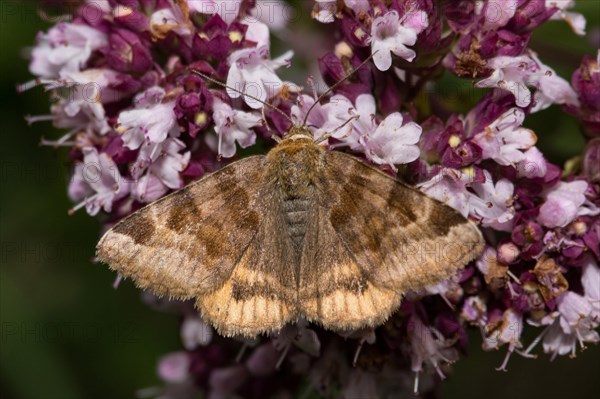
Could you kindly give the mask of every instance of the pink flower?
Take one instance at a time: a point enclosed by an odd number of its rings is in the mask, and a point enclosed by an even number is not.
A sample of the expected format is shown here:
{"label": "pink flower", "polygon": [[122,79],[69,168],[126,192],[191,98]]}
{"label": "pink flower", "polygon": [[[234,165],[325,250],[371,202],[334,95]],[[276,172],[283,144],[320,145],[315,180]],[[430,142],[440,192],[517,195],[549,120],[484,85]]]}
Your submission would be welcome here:
{"label": "pink flower", "polygon": [[341,95],[337,95],[331,98],[328,106],[326,106],[326,111],[330,113],[330,118],[328,126],[333,126],[333,124],[340,122],[338,126],[346,121],[353,116],[359,117],[352,121],[346,128],[342,129],[332,136],[341,141],[348,146],[354,151],[365,151],[364,142],[364,138],[376,129],[377,125],[376,118],[376,107],[375,98],[369,94],[361,94],[356,98],[355,107],[350,100]]}
{"label": "pink flower", "polygon": [[503,345],[508,344],[508,351],[503,362],[496,370],[507,371],[506,367],[511,355],[514,350],[522,347],[520,339],[523,329],[523,319],[521,314],[510,308],[503,312],[501,320],[486,324],[484,341],[482,346],[484,350],[490,350],[497,349]]}
{"label": "pink flower", "polygon": [[514,186],[508,179],[501,179],[494,183],[489,172],[484,170],[485,182],[481,183],[476,182],[471,185],[477,195],[476,199],[471,199],[471,214],[481,219],[483,226],[488,226],[501,231],[510,231],[512,228],[512,220],[515,214],[515,210],[513,206],[513,200]]}
{"label": "pink flower", "polygon": [[349,8],[353,10],[355,14],[358,14],[362,12],[366,12],[370,9],[370,5],[368,1],[360,0],[344,0],[344,4]]}
{"label": "pink flower", "polygon": [[407,46],[412,46],[416,43],[417,35],[428,26],[427,14],[423,11],[408,11],[401,19],[396,11],[393,10],[388,12],[384,15],[375,19],[372,24],[370,40],[374,63],[379,70],[384,71],[388,70],[392,64],[392,53],[410,62],[415,58],[416,54],[414,50],[408,48]]}
{"label": "pink flower", "polygon": [[511,264],[519,260],[520,250],[516,244],[511,241],[507,241],[499,245],[497,249],[498,252],[497,257],[498,261],[504,264]]}
{"label": "pink flower", "polygon": [[[65,101],[61,101],[61,107],[55,108],[54,112],[61,110],[66,118],[62,118],[62,123],[58,123],[58,118],[56,125],[62,127],[80,127],[87,126],[87,130],[91,129],[96,133],[103,135],[111,130],[106,119],[105,110],[103,104],[115,102],[123,98],[124,94],[115,90],[111,89],[111,85],[115,85],[119,82],[116,71],[108,69],[88,69],[81,72],[62,72],[62,85],[71,89],[68,96],[65,97]],[[88,123],[81,123],[86,119]]]}
{"label": "pink flower", "polygon": [[523,153],[524,158],[520,160],[516,166],[517,168],[517,176],[531,179],[535,178],[544,177],[546,174],[548,169],[547,167],[547,163],[543,155],[537,147],[531,147]]}
{"label": "pink flower", "polygon": [[423,364],[428,363],[433,367],[443,380],[445,377],[440,367],[442,362],[450,363],[458,357],[455,349],[451,348],[451,344],[444,339],[441,333],[431,327],[424,324],[419,317],[415,315],[411,315],[408,321],[407,331],[410,344],[411,366],[412,371],[416,373],[415,392],[418,390],[418,377],[420,372],[423,371]]}
{"label": "pink flower", "polygon": [[398,111],[387,116],[377,127],[375,131],[363,137],[365,151],[365,155],[373,162],[379,164],[387,164],[393,168],[397,164],[404,164],[413,161],[419,157],[420,151],[417,144],[421,135],[422,129],[419,125],[413,122],[408,122],[403,125],[403,117]]}
{"label": "pink flower", "polygon": [[[215,131],[218,137],[218,141],[216,147],[217,153],[227,158],[234,156],[236,152],[236,141],[243,149],[255,144],[256,138],[256,134],[252,128],[260,126],[262,122],[262,118],[259,114],[240,111],[234,109],[228,104],[215,97],[213,105],[213,116],[215,123]],[[215,147],[214,141],[211,141],[212,147]]]}
{"label": "pink flower", "polygon": [[592,182],[596,182],[600,181],[600,137],[592,140],[588,142],[583,158],[583,171],[588,180]]}
{"label": "pink flower", "polygon": [[481,10],[484,18],[483,30],[495,30],[506,25],[511,18],[513,18],[517,10],[519,0],[496,0],[494,1],[486,1]]}
{"label": "pink flower", "polygon": [[315,0],[314,7],[312,13],[313,18],[323,23],[332,23],[335,19],[335,15],[337,11],[336,0]]}
{"label": "pink flower", "polygon": [[[312,110],[307,121],[307,124],[313,133],[314,138],[316,139],[327,133],[333,132],[336,128],[341,126],[344,122],[350,118],[349,110],[353,109],[353,104],[346,98],[340,95],[335,95],[329,101],[323,104],[317,104]],[[302,94],[296,104],[291,107],[291,117],[295,124],[301,124],[308,110],[314,103],[314,98],[306,94]],[[345,129],[342,133],[341,131],[332,136],[339,139],[343,137],[350,129]]]}
{"label": "pink flower", "polygon": [[600,322],[600,268],[597,263],[591,255],[587,255],[583,264],[583,269],[581,281],[584,289],[584,295],[589,300],[597,315],[597,321]]}
{"label": "pink flower", "polygon": [[181,383],[187,380],[190,375],[189,371],[190,363],[190,359],[187,353],[183,351],[173,352],[164,356],[159,360],[158,367],[158,376],[165,381],[171,383]]}
{"label": "pink flower", "polygon": [[[570,104],[565,104],[564,109],[569,113],[575,116],[583,122],[589,136],[600,136],[600,49],[595,56],[585,55],[581,61],[580,67],[573,73],[571,81],[578,95],[578,102],[577,106]],[[596,165],[600,164],[596,161]]]}
{"label": "pink flower", "polygon": [[97,149],[92,147],[87,147],[82,149],[84,160],[75,164],[75,172],[69,186],[69,197],[75,201],[82,201],[71,210],[75,211],[85,205],[87,213],[93,216],[97,214],[102,208],[105,212],[110,213],[114,202],[128,194],[129,190],[129,186],[125,181],[120,174],[117,166],[114,162],[111,157],[104,153],[98,153]]}
{"label": "pink flower", "polygon": [[556,7],[560,10],[552,16],[551,19],[556,20],[562,19],[566,21],[571,27],[576,34],[581,36],[585,35],[586,23],[586,19],[582,14],[578,13],[571,12],[566,10],[573,7],[576,3],[572,0],[546,0],[545,4],[547,8],[552,8]]}
{"label": "pink flower", "polygon": [[150,18],[150,28],[151,32],[155,38],[164,38],[171,31],[184,37],[189,37],[193,32],[191,23],[189,17],[179,5],[172,3],[171,7],[159,9],[153,13]]}
{"label": "pink flower", "polygon": [[[347,146],[354,151],[364,152],[364,142],[363,138],[371,133],[377,128],[376,117],[376,106],[374,97],[369,94],[363,94],[358,96],[356,100],[356,106],[347,98],[341,94],[337,94],[330,98],[327,103],[317,105],[311,112],[308,122],[316,138],[326,133],[332,133],[332,137],[340,141],[335,146]],[[314,99],[308,96],[304,95],[300,103],[300,107],[296,106],[292,107],[292,118],[297,121],[302,121],[307,110],[314,103]],[[352,117],[357,117],[344,127],[338,130],[333,134],[335,129],[339,128]]]}
{"label": "pink flower", "polygon": [[454,274],[453,276],[436,284],[427,286],[420,292],[417,294],[428,295],[439,295],[449,306],[449,307],[453,308],[455,303],[459,303],[462,298],[464,292],[458,281],[460,277],[459,274]]}
{"label": "pink flower", "polygon": [[583,350],[586,342],[595,343],[600,342],[600,335],[595,330],[600,324],[600,270],[592,255],[585,256],[581,280],[584,290],[583,296],[570,291],[564,292],[557,300],[557,311],[545,317],[539,323],[531,322],[535,325],[541,324],[548,326],[544,333],[543,347],[546,353],[552,353],[553,356],[570,354],[571,358],[575,356],[577,344],[578,342]]}
{"label": "pink flower", "polygon": [[[178,189],[183,187],[183,181],[180,175],[182,171],[186,168],[190,158],[190,151],[179,153],[187,148],[184,143],[175,138],[169,138],[156,146],[160,146],[160,151],[156,150],[149,154],[150,164],[148,168],[149,172],[158,177],[164,185],[172,189]],[[143,150],[148,147],[143,147],[140,151],[140,157],[142,157]]]}
{"label": "pink flower", "polygon": [[531,111],[533,113],[547,108],[553,104],[566,104],[574,106],[579,106],[579,102],[577,94],[568,82],[557,74],[553,69],[543,64],[534,52],[530,51],[529,53],[531,57],[537,64],[541,72],[535,80],[535,86],[537,90],[534,96],[535,104]]}
{"label": "pink flower", "polygon": [[508,344],[514,348],[517,348],[521,346],[520,342],[520,338],[523,328],[523,323],[522,316],[512,309],[509,308],[503,313],[501,321],[499,325],[495,326],[487,332],[483,345],[483,349],[486,350],[497,349],[504,344]]}
{"label": "pink flower", "polygon": [[473,194],[467,190],[467,186],[473,182],[474,174],[470,172],[473,170],[469,168],[462,170],[458,170],[450,168],[443,168],[437,175],[426,181],[419,184],[419,188],[428,195],[445,203],[458,211],[465,217],[469,215]]}
{"label": "pink flower", "polygon": [[70,72],[79,72],[85,65],[93,51],[97,50],[104,46],[108,43],[106,34],[96,29],[86,25],[71,23],[60,23],[50,29],[47,34],[40,33],[38,36],[38,42],[32,53],[32,60],[30,66],[31,73],[44,78],[55,79],[60,77],[61,73]]}
{"label": "pink flower", "polygon": [[596,343],[600,341],[600,335],[594,329],[598,327],[598,314],[588,299],[571,291],[566,291],[557,299],[558,311],[546,317],[542,320],[542,324],[546,324],[550,325],[544,338],[543,345],[545,353],[553,353],[554,356],[559,355],[571,354],[571,356],[575,356],[576,346],[578,342],[582,348],[585,348],[584,342]]}
{"label": "pink flower", "polygon": [[269,27],[265,24],[259,21],[244,21],[248,27],[245,34],[245,39],[249,41],[256,43],[255,47],[259,48],[263,46],[267,46],[267,49],[270,44],[270,34]]}
{"label": "pink flower", "polygon": [[104,135],[112,131],[106,116],[104,104],[113,103],[122,99],[125,94],[112,88],[120,83],[117,73],[111,69],[101,68],[91,68],[81,71],[62,71],[60,74],[62,78],[58,80],[51,80],[43,82],[47,90],[62,89],[56,97],[56,101],[51,107],[52,116],[35,116],[27,118],[29,123],[42,120],[52,120],[55,127],[59,128],[70,129],[63,137],[55,141],[42,140],[44,144],[58,146],[74,143],[66,141],[75,134],[83,132],[89,135],[94,134]]}
{"label": "pink flower", "polygon": [[502,165],[512,165],[514,166],[525,159],[525,155],[522,151],[527,150],[533,146],[537,140],[535,133],[531,130],[521,126],[525,117],[524,113],[521,109],[513,108],[506,112],[493,122],[482,132],[474,136],[474,142],[482,148],[482,159],[492,159]]}
{"label": "pink flower", "polygon": [[168,192],[169,188],[163,184],[161,180],[156,176],[150,173],[147,173],[136,179],[131,188],[133,198],[134,198],[141,203],[150,203],[157,200],[163,196]]}
{"label": "pink flower", "polygon": [[[487,318],[487,306],[485,301],[479,296],[470,296],[465,299],[461,312],[461,317],[465,320],[473,324],[481,327],[485,325]],[[483,257],[485,260],[485,253]]]}
{"label": "pink flower", "polygon": [[476,87],[483,88],[497,88],[509,91],[515,96],[516,104],[520,107],[527,107],[531,102],[531,94],[527,86],[532,83],[531,75],[537,72],[537,66],[531,58],[525,55],[515,57],[507,56],[498,56],[487,61],[487,67],[493,70],[492,75],[476,83]]}
{"label": "pink flower", "polygon": [[105,13],[110,13],[111,11],[111,6],[109,2],[109,0],[85,0],[85,4],[86,3],[101,11]]}
{"label": "pink flower", "polygon": [[[73,129],[62,138],[67,138],[79,132],[94,133],[101,135],[108,133],[111,129],[105,116],[105,112],[104,108],[100,103],[83,101],[69,101],[62,99],[52,105],[51,109],[54,126],[58,128],[66,128]],[[63,140],[59,139],[57,143]]]}
{"label": "pink flower", "polygon": [[575,333],[580,327],[587,328],[595,328],[600,321],[591,303],[588,298],[577,294],[571,291],[565,291],[562,296],[558,298],[558,310],[560,314],[559,324],[565,333]]}
{"label": "pink flower", "polygon": [[578,216],[589,215],[597,215],[600,210],[585,198],[585,193],[588,187],[588,182],[581,180],[569,182],[559,182],[550,189],[546,190],[543,195],[546,199],[540,208],[538,217],[538,221],[543,225],[550,228],[559,227],[564,227]]}
{"label": "pink flower", "polygon": [[557,355],[565,355],[570,353],[574,356],[576,349],[577,338],[573,335],[564,333],[557,322],[548,326],[543,342],[544,353],[553,353],[553,358]]}
{"label": "pink flower", "polygon": [[198,315],[188,315],[183,321],[180,332],[182,341],[184,346],[187,350],[193,350],[200,346],[206,346],[211,342],[214,332],[213,328],[202,320]]}
{"label": "pink flower", "polygon": [[132,166],[131,171],[133,178],[137,180],[135,191],[137,199],[143,202],[147,202],[150,200],[147,196],[147,185],[150,181],[141,179],[143,172],[158,178],[152,182],[164,186],[162,190],[158,187],[153,187],[154,192],[156,190],[165,192],[169,189],[178,189],[183,187],[183,181],[181,177],[181,172],[186,168],[190,158],[190,152],[187,151],[182,154],[179,152],[186,149],[185,144],[178,139],[170,137],[159,143],[146,143],[141,146],[138,154],[138,158]]}
{"label": "pink flower", "polygon": [[[313,118],[309,122],[318,127],[315,131],[315,137],[333,131],[354,116],[358,117],[332,136],[351,148],[352,150],[364,152],[367,158],[371,161],[378,164],[388,164],[394,169],[394,165],[411,162],[418,158],[420,152],[417,144],[422,130],[420,126],[412,121],[403,125],[403,116],[398,112],[390,114],[385,120],[377,125],[375,98],[369,94],[360,94],[356,100],[356,108],[347,97],[340,95],[333,96],[327,104],[317,106],[309,118]],[[305,112],[296,106],[291,112],[298,118],[297,114]],[[311,103],[315,101],[304,96]],[[308,104],[302,107],[307,108]]]}
{"label": "pink flower", "polygon": [[[485,169],[482,176],[475,176],[473,169],[467,168],[460,170],[449,168],[444,168],[435,176],[429,180],[419,184],[420,189],[427,194],[447,204],[457,210],[465,217],[469,215],[481,220],[483,225],[492,227],[498,230],[506,231],[510,230],[515,211],[512,205],[514,188],[513,184],[506,179],[500,179],[495,185],[489,172]],[[467,190],[468,186],[472,188],[474,192]]]}
{"label": "pink flower", "polygon": [[171,101],[166,103],[161,102],[165,94],[164,90],[159,87],[153,87],[137,95],[133,102],[136,104],[136,109],[124,111],[120,113],[118,119],[119,129],[123,134],[122,138],[125,146],[131,149],[137,149],[144,143],[159,143],[165,140],[170,133],[176,135],[178,134],[176,119],[176,115],[174,111],[175,102]]}
{"label": "pink flower", "polygon": [[491,76],[476,83],[476,87],[493,87],[509,91],[514,95],[517,107],[526,107],[533,101],[529,87],[536,87],[535,102],[532,113],[546,108],[553,103],[562,104],[578,104],[577,95],[566,80],[557,75],[552,69],[542,63],[534,52],[529,50],[526,54],[514,57],[508,56],[498,56],[487,61],[487,67],[493,70]]}
{"label": "pink flower", "polygon": [[[293,51],[289,51],[276,59],[270,60],[267,58],[269,53],[267,45],[256,48],[251,48],[238,50],[231,54],[229,58],[230,67],[227,79],[227,85],[248,94],[258,98],[264,102],[276,95],[282,89],[283,83],[281,79],[276,75],[275,70],[283,66],[289,66]],[[248,97],[244,96],[244,100],[251,108],[258,109],[262,107],[262,103]],[[236,91],[227,89],[228,95],[232,98],[237,98],[242,95]]]}

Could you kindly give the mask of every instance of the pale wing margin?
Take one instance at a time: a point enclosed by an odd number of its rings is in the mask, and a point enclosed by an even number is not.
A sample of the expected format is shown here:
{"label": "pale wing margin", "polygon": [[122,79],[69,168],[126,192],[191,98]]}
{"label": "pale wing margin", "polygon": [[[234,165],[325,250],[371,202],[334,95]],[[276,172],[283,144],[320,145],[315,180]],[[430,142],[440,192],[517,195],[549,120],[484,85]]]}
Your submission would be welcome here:
{"label": "pale wing margin", "polygon": [[410,290],[418,291],[429,285],[436,284],[448,278],[482,253],[484,242],[481,233],[476,225],[448,206],[397,180],[349,155],[338,152],[329,152],[327,156],[327,166],[337,178],[330,180],[329,192],[338,193],[338,198],[330,199],[331,207],[330,219],[334,229],[356,259],[359,265],[377,286],[391,288],[402,294]]}
{"label": "pale wing margin", "polygon": [[145,207],[119,222],[104,235],[97,247],[97,257],[125,277],[131,277],[137,286],[151,290],[154,294],[178,298],[190,298],[213,290],[225,281],[258,230],[261,220],[261,190],[263,186],[263,172],[264,156],[252,156],[233,163]]}
{"label": "pale wing margin", "polygon": [[330,220],[330,204],[326,198],[330,200],[334,194],[322,195],[316,207],[313,223],[308,229],[301,263],[299,291],[299,305],[302,314],[307,320],[318,323],[327,329],[342,332],[380,325],[398,308],[402,295],[394,290],[375,284],[366,270],[360,266],[354,255],[347,245],[335,231]]}
{"label": "pale wing margin", "polygon": [[296,262],[291,242],[282,225],[283,221],[279,212],[275,192],[265,196],[264,202],[268,207],[257,233],[236,263],[227,279],[211,293],[198,296],[196,304],[204,319],[210,321],[220,334],[226,336],[242,336],[251,337],[280,330],[287,322],[297,319],[297,292],[295,266]]}

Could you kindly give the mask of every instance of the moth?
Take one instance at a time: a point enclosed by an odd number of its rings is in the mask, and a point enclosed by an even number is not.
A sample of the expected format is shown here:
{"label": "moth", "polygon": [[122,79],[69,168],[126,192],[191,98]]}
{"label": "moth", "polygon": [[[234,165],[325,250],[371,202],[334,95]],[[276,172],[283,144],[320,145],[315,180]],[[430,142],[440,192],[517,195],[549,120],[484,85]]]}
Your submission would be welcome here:
{"label": "moth", "polygon": [[302,318],[334,331],[353,330],[380,325],[398,308],[405,293],[444,281],[479,255],[483,248],[483,239],[476,225],[451,208],[350,155],[324,148],[304,124],[292,127],[267,155],[249,157],[236,161],[141,209],[119,222],[104,235],[97,246],[97,257],[125,277],[133,279],[137,286],[161,296],[182,299],[193,299],[203,319],[212,324],[221,335],[250,337],[279,330],[286,324]]}

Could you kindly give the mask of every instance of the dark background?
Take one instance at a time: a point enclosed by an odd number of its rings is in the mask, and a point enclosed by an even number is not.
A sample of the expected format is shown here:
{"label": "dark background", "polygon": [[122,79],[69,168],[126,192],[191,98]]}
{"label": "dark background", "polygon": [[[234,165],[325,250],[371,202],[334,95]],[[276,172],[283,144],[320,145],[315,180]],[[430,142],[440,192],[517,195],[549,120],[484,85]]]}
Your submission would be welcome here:
{"label": "dark background", "polygon": [[[127,281],[116,291],[111,286],[115,276],[108,268],[91,262],[99,235],[99,223],[82,210],[70,217],[66,214],[71,205],[65,193],[70,172],[64,151],[39,146],[40,137],[56,138],[61,135],[46,123],[27,126],[23,116],[49,113],[47,95],[39,88],[20,94],[16,94],[15,85],[31,80],[23,50],[33,44],[36,32],[48,29],[49,25],[38,18],[33,3],[18,3],[2,0],[0,4],[0,35],[1,51],[0,72],[0,195],[0,398],[131,398],[137,389],[159,384],[155,369],[156,361],[161,355],[181,348],[177,316],[151,310],[140,301],[140,292]],[[515,354],[510,362],[508,374],[493,369],[501,363],[505,348],[497,352],[482,352],[479,334],[474,334],[471,339],[470,355],[457,363],[442,389],[444,398],[591,398],[600,392],[600,349],[594,346],[577,355],[577,359],[562,357],[551,363],[543,353],[538,360],[524,359]],[[577,10],[588,18],[588,34],[586,38],[577,37],[563,21],[550,22],[537,31],[530,46],[540,54],[541,59],[568,80],[585,52],[594,56],[600,40],[600,0],[579,0]],[[539,139],[538,145],[550,160],[559,164],[581,153],[584,144],[577,121],[554,107],[528,118],[527,126],[534,129]],[[445,75],[440,89],[459,112],[474,102],[474,90],[466,83]],[[307,72],[291,70],[297,82],[303,80]],[[524,337],[524,344],[531,342],[533,336]]]}

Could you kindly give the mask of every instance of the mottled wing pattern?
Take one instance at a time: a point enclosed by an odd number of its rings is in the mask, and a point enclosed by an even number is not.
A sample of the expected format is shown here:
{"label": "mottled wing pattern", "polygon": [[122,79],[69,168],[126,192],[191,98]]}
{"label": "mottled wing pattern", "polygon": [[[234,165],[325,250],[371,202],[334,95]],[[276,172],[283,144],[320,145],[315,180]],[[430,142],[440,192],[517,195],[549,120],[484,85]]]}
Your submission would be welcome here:
{"label": "mottled wing pattern", "polygon": [[196,304],[202,315],[223,335],[240,335],[254,336],[262,332],[279,329],[296,314],[296,283],[289,239],[278,233],[282,229],[280,214],[272,210],[277,205],[272,190],[263,181],[264,157],[258,156],[240,160],[142,209],[119,223],[106,233],[97,246],[98,257],[124,276],[132,278],[139,287],[146,288],[157,294],[178,298],[196,298]]}
{"label": "mottled wing pattern", "polygon": [[410,290],[418,290],[446,279],[482,252],[483,241],[478,228],[451,208],[402,183],[346,154],[332,151],[326,155],[325,173],[318,186],[314,214],[308,227],[300,271],[299,308],[307,318],[334,330],[348,330],[379,325],[397,309],[404,294]]}
{"label": "mottled wing pattern", "polygon": [[178,298],[189,298],[211,290],[228,278],[236,262],[258,231],[261,220],[261,207],[259,191],[261,187],[261,169],[264,157],[257,156],[244,159],[227,166],[147,206],[121,221],[106,233],[97,246],[97,254],[99,259],[124,276],[131,277],[138,286],[149,289],[157,294]]}
{"label": "mottled wing pattern", "polygon": [[325,165],[311,194],[301,200],[294,197],[287,198],[264,176],[265,157],[250,157],[234,163],[142,209],[119,223],[104,235],[97,247],[98,257],[126,277],[131,277],[137,285],[158,294],[179,298],[194,298],[201,313],[221,334],[254,336],[260,333],[277,330],[300,315],[334,330],[346,330],[381,324],[398,307],[404,293],[442,281],[475,257],[482,251],[483,241],[476,226],[453,210],[350,156],[336,152],[325,154]]}
{"label": "mottled wing pattern", "polygon": [[329,202],[329,214],[327,218],[339,238],[353,256],[362,271],[375,286],[392,289],[401,294],[411,290],[418,290],[446,279],[480,254],[485,243],[476,225],[448,206],[397,180],[349,155],[338,152],[329,152],[326,158],[327,181],[329,185],[322,194]]}
{"label": "mottled wing pattern", "polygon": [[[338,193],[330,193],[315,202],[306,235],[300,267],[299,280],[299,307],[303,316],[310,320],[318,323],[328,329],[340,331],[357,329],[367,326],[376,326],[385,321],[393,311],[400,305],[401,295],[395,290],[375,284],[367,269],[361,267],[348,244],[341,239],[334,229],[330,219],[330,203],[324,202],[336,197]],[[361,230],[361,224],[354,227]]]}
{"label": "mottled wing pattern", "polygon": [[282,215],[279,209],[282,201],[277,201],[277,191],[271,190],[265,197],[265,202],[270,206],[265,211],[259,230],[241,256],[227,281],[212,293],[197,298],[197,306],[205,318],[211,321],[219,333],[226,336],[235,335],[254,336],[261,333],[279,330],[289,321],[297,318],[297,290],[296,263],[293,245],[283,223]]}

